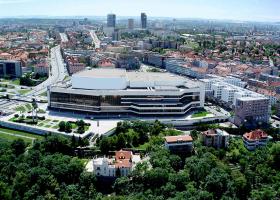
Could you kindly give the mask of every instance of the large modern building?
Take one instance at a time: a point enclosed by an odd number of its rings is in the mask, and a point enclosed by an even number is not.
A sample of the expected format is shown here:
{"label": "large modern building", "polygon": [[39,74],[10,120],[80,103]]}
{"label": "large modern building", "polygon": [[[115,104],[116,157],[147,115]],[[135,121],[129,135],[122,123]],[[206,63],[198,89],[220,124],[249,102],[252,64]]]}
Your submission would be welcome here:
{"label": "large modern building", "polygon": [[146,29],[147,27],[147,17],[146,13],[141,13],[141,23],[142,29]]}
{"label": "large modern building", "polygon": [[107,27],[110,27],[115,28],[116,24],[116,15],[114,14],[108,14],[107,17]]}
{"label": "large modern building", "polygon": [[0,60],[0,77],[13,77],[11,78],[21,77],[22,75],[22,66],[20,62],[20,61],[3,60]]}
{"label": "large modern building", "polygon": [[72,83],[66,86],[53,86],[48,88],[48,94],[49,106],[51,109],[66,110],[80,112],[85,112],[93,114],[112,114],[123,115],[152,116],[173,116],[184,115],[193,109],[202,108],[204,105],[205,94],[204,89],[204,85],[199,82],[193,81],[186,78],[167,73],[130,72],[120,69],[92,69],[94,70],[85,71],[72,75]]}

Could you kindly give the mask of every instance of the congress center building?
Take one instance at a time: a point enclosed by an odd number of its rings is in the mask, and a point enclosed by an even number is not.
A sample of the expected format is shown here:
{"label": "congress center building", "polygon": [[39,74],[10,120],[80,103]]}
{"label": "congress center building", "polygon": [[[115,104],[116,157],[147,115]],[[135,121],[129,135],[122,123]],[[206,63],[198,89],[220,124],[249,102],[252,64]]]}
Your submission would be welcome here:
{"label": "congress center building", "polygon": [[182,76],[175,75],[170,73],[146,72],[132,72],[119,69],[93,69],[91,70],[83,71],[72,76],[70,84],[60,85],[53,85],[48,88],[48,105],[50,109],[59,110],[59,111],[66,110],[74,112],[85,112],[90,114],[111,115],[111,114],[120,115],[153,116],[172,116],[185,115],[192,110],[204,107],[205,92],[203,84],[197,81],[194,81]]}

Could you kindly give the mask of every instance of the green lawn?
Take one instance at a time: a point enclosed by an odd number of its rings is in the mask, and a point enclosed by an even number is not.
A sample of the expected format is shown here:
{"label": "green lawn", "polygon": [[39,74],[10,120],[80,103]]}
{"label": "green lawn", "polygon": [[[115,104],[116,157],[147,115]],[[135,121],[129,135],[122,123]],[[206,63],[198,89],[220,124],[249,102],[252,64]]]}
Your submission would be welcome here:
{"label": "green lawn", "polygon": [[30,104],[26,104],[25,106],[29,112],[30,111],[32,110],[32,105]]}
{"label": "green lawn", "polygon": [[34,134],[22,131],[13,130],[4,128],[0,128],[0,131],[4,132],[9,133],[20,135],[26,136],[29,137],[36,139],[41,140],[45,137],[43,136]]}
{"label": "green lawn", "polygon": [[20,85],[20,80],[18,79],[16,79],[11,82],[11,83],[15,85]]}
{"label": "green lawn", "polygon": [[5,134],[0,132],[0,140],[4,140],[11,141],[15,140],[20,139],[24,140],[26,143],[30,143],[33,141],[31,139],[20,137],[12,135]]}
{"label": "green lawn", "polygon": [[30,89],[22,89],[18,91],[20,95],[23,95],[31,91]]}
{"label": "green lawn", "polygon": [[134,149],[140,150],[144,150],[144,152],[147,148],[149,144],[148,142],[146,143],[144,143],[144,144],[137,147]]}
{"label": "green lawn", "polygon": [[32,110],[32,105],[30,104],[24,104],[26,105],[19,106],[15,108],[16,111],[21,112],[28,112]]}
{"label": "green lawn", "polygon": [[45,93],[42,93],[38,96],[46,97],[47,96],[47,92],[43,92]]}
{"label": "green lawn", "polygon": [[199,112],[192,114],[191,118],[205,117],[206,116],[209,114],[212,114],[206,111],[202,111],[200,112]]}
{"label": "green lawn", "polygon": [[18,106],[18,108],[17,106],[15,110],[18,112],[23,112],[24,113],[26,111],[25,106]]}

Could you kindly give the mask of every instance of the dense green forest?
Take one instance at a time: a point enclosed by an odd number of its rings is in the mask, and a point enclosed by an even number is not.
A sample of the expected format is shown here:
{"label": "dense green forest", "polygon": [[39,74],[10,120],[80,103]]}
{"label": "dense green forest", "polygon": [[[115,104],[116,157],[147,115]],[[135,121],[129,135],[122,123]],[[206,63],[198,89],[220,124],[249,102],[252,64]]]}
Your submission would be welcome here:
{"label": "dense green forest", "polygon": [[[114,137],[114,141],[122,140],[118,145],[137,145],[146,144],[146,156],[149,157],[149,161],[139,164],[129,177],[118,178],[112,186],[111,195],[102,193],[96,188],[100,188],[98,180],[93,174],[84,171],[85,164],[83,159],[75,156],[74,151],[77,146],[71,139],[55,136],[47,136],[44,140],[35,142],[32,146],[28,146],[21,139],[10,142],[0,140],[0,199],[6,200],[63,199],[67,200],[98,199],[112,199],[119,200],[130,199],[157,200],[172,199],[176,200],[187,199],[196,200],[221,199],[225,200],[238,199],[267,200],[280,199],[280,143],[274,142],[269,143],[267,147],[250,152],[244,147],[241,139],[231,139],[229,148],[225,150],[218,150],[203,146],[196,131],[192,133],[197,139],[194,143],[194,151],[191,156],[173,155],[167,150],[163,148],[163,141],[161,137],[168,134],[177,134],[177,132],[171,131],[160,124],[143,125],[144,124],[120,124],[117,129],[118,134]],[[133,143],[133,137],[143,137],[143,141]],[[119,147],[114,146],[112,150]]]}

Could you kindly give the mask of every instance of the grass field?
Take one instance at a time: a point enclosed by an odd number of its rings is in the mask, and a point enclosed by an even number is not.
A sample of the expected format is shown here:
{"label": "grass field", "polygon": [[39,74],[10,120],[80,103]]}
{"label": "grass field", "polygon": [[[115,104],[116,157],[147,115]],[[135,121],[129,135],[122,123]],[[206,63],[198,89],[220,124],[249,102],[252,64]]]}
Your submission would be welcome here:
{"label": "grass field", "polygon": [[0,140],[4,140],[11,141],[19,139],[21,139],[27,143],[32,143],[32,139],[22,137],[14,135],[11,135],[0,132]]}
{"label": "grass field", "polygon": [[23,95],[31,91],[30,89],[23,89],[18,91],[20,95]]}
{"label": "grass field", "polygon": [[[2,136],[3,134],[4,136],[4,133],[16,134],[16,135],[30,137],[36,139],[41,140],[45,137],[43,136],[34,134],[21,131],[13,130],[4,128],[0,128],[0,133],[3,132],[5,132],[0,135]],[[16,138],[20,138],[22,137],[18,137]],[[22,139],[24,139],[23,137]]]}

